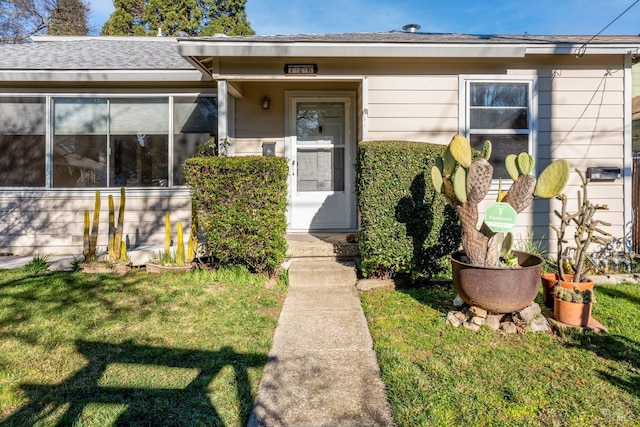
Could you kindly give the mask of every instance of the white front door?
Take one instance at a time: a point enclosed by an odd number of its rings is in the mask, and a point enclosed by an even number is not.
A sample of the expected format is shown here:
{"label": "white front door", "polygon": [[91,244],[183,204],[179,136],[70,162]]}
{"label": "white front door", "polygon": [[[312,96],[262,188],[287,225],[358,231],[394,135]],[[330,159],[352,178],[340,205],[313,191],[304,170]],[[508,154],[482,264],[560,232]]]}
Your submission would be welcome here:
{"label": "white front door", "polygon": [[290,231],[312,231],[316,230],[335,231],[355,229],[355,196],[353,191],[355,138],[352,114],[353,97],[349,96],[302,96],[288,95],[289,117],[287,128],[289,137],[286,146],[287,155],[290,161],[289,191],[290,199],[288,215]]}

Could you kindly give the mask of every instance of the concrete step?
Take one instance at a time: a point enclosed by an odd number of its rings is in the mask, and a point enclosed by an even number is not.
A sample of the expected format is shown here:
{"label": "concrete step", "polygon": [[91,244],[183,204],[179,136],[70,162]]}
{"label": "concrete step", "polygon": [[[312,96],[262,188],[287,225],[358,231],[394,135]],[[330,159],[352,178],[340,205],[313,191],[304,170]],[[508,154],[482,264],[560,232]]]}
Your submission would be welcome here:
{"label": "concrete step", "polygon": [[315,233],[311,234],[305,233],[293,233],[286,236],[288,247],[287,257],[292,258],[325,257],[340,259],[352,259],[359,256],[359,247],[357,243],[353,243],[347,242],[348,233]]}
{"label": "concrete step", "polygon": [[310,258],[306,259],[293,259],[290,264],[288,272],[289,278],[289,284],[290,288],[301,287],[322,286],[326,287],[335,286],[356,286],[357,278],[355,262],[351,261],[339,261],[331,259],[319,258]]}

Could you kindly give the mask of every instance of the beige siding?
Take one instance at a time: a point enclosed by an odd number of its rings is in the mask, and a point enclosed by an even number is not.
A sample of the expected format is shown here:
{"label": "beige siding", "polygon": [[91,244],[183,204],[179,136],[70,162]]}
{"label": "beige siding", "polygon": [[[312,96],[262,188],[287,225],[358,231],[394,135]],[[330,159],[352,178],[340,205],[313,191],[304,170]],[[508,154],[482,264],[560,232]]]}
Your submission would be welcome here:
{"label": "beige siding", "polygon": [[[284,145],[285,133],[284,125],[285,121],[285,90],[349,90],[354,91],[358,89],[359,84],[353,83],[321,83],[315,84],[301,83],[262,82],[260,83],[244,83],[241,88],[244,97],[236,99],[236,107],[235,124],[236,128],[234,149],[236,155],[262,155],[262,145],[266,142],[276,142],[276,152],[277,156],[283,156],[285,149]],[[271,98],[271,107],[267,110],[261,109],[260,100],[265,94]]]}
{"label": "beige siding", "polygon": [[[0,252],[17,255],[48,254],[82,254],[84,210],[88,209],[93,213],[94,201],[94,192],[75,195],[35,192],[13,197],[6,195],[0,198]],[[176,224],[181,220],[187,236],[191,221],[191,205],[188,191],[180,190],[166,193],[152,192],[146,196],[140,189],[127,195],[124,228],[124,237],[132,249],[151,245],[162,245],[164,241],[164,214],[168,211],[171,215],[173,240],[175,240]],[[106,249],[108,229],[108,192],[101,193],[101,208],[98,246]],[[119,193],[115,192],[114,197],[116,209],[119,205]]]}
{"label": "beige siding", "polygon": [[[600,67],[593,65],[583,68],[578,65],[541,68],[539,81],[538,161],[542,167],[555,159],[563,158],[569,161],[571,168],[585,171],[589,167],[619,167],[623,170],[624,148],[624,73],[620,64],[607,64]],[[623,179],[608,182],[592,182],[589,186],[589,198],[595,203],[608,205],[610,210],[598,212],[597,217],[613,224],[606,229],[618,238],[624,237],[624,194]],[[555,249],[556,242],[555,233],[546,225],[550,222],[557,224],[557,219],[548,208],[559,209],[559,201],[552,200],[542,204],[530,220],[536,235],[548,237],[551,250]],[[568,209],[574,212],[577,208],[577,192],[580,188],[580,181],[577,172],[573,172],[565,192],[569,198]],[[568,237],[572,238],[573,228]]]}
{"label": "beige siding", "polygon": [[458,75],[424,75],[422,76],[405,76],[401,77],[377,76],[369,77],[369,140],[406,140],[425,141],[445,143],[458,131],[459,122],[458,115]]}

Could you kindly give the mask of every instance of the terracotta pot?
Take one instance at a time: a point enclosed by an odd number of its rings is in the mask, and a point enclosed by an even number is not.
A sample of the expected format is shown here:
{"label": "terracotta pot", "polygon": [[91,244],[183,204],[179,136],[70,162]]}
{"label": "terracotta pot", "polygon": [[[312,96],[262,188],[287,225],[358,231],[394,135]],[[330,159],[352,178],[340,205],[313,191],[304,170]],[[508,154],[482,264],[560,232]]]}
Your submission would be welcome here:
{"label": "terracotta pot", "polygon": [[543,298],[544,304],[548,309],[553,309],[554,305],[554,288],[558,283],[559,279],[556,273],[546,273],[542,274],[541,278],[543,293]]}
{"label": "terracotta pot", "polygon": [[572,282],[573,275],[565,275],[565,280],[560,282],[560,286],[567,289],[573,290],[576,285],[580,291],[590,290],[594,290],[594,282],[587,278],[585,282]]}
{"label": "terracotta pot", "polygon": [[495,313],[510,313],[518,311],[532,304],[538,293],[540,283],[541,271],[544,261],[540,256],[523,252],[514,251],[518,258],[518,263],[522,268],[509,269],[481,267],[461,262],[462,252],[458,251],[453,253],[450,257],[452,263],[453,283],[455,289],[459,296],[469,305],[475,305]]}
{"label": "terracotta pot", "polygon": [[130,263],[126,264],[114,264],[112,267],[113,272],[114,272],[118,275],[122,276],[132,270],[132,265],[133,264]]}
{"label": "terracotta pot", "polygon": [[113,269],[111,265],[101,264],[82,264],[81,267],[82,271],[86,273],[101,274],[108,273],[112,273]]}
{"label": "terracotta pot", "polygon": [[[553,310],[554,304],[554,288],[558,285],[559,279],[558,274],[554,273],[546,273],[542,274],[541,278],[543,290],[543,300],[546,307]],[[568,283],[573,279],[573,275],[569,274],[565,274],[565,288],[573,289],[573,286],[569,287]]]}
{"label": "terracotta pot", "polygon": [[584,327],[588,325],[591,318],[592,303],[585,304],[566,301],[554,297],[554,318],[558,321],[567,325]]}
{"label": "terracotta pot", "polygon": [[87,273],[114,273],[121,276],[132,270],[132,263],[126,264],[97,264],[91,265],[85,264],[81,266],[82,270]]}

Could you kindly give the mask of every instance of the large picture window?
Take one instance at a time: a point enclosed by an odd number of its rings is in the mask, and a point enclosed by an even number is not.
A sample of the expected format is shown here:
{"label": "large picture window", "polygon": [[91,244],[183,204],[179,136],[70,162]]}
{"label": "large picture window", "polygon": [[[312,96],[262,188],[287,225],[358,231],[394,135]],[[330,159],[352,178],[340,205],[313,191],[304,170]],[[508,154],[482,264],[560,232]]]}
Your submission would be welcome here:
{"label": "large picture window", "polygon": [[0,187],[43,187],[66,188],[133,187],[168,187],[184,185],[182,170],[184,161],[195,154],[199,146],[217,135],[217,104],[214,96],[80,97],[51,96],[37,97],[0,97]]}
{"label": "large picture window", "polygon": [[509,153],[532,152],[532,96],[533,86],[532,81],[501,81],[467,80],[465,85],[466,95],[466,120],[465,127],[468,131],[469,140],[475,149],[481,150],[485,140],[491,140],[493,149],[491,160],[494,169],[494,178],[508,179],[508,175],[504,166],[504,159]]}
{"label": "large picture window", "polygon": [[46,97],[10,97],[8,98],[0,98],[0,187],[41,187],[46,185]]}

